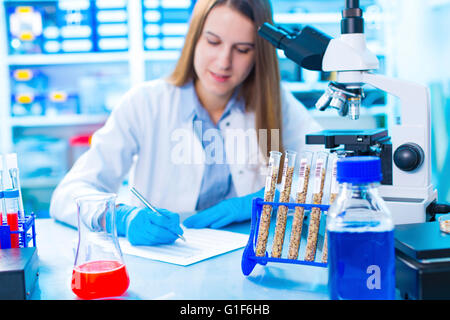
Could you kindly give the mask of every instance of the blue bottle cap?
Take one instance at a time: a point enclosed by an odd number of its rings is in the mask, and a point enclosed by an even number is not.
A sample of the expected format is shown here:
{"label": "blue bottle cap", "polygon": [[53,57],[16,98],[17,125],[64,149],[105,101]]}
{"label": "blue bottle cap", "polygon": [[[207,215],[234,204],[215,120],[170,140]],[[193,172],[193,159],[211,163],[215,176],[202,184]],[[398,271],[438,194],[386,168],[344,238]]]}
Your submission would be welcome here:
{"label": "blue bottle cap", "polygon": [[356,156],[354,157],[350,157],[342,158],[337,161],[337,181],[340,183],[349,183],[356,184],[378,182],[382,181],[381,162],[380,158],[373,156]]}
{"label": "blue bottle cap", "polygon": [[4,195],[3,191],[0,191],[0,199],[4,197]]}
{"label": "blue bottle cap", "polygon": [[9,199],[14,198],[18,198],[19,196],[19,190],[17,189],[7,189],[9,190],[5,190],[3,191],[4,197],[4,198]]}

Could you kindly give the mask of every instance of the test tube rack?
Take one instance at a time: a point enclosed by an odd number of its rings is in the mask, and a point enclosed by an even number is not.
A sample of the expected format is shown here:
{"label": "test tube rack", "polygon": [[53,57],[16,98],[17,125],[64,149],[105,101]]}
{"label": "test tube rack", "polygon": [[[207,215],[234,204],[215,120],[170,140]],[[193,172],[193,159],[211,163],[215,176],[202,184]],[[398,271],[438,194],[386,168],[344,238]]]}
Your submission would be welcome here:
{"label": "test tube rack", "polygon": [[268,253],[263,257],[256,256],[255,251],[259,228],[261,214],[264,205],[268,205],[272,206],[272,212],[280,206],[285,206],[289,209],[294,209],[299,206],[304,207],[304,211],[305,217],[308,217],[312,208],[319,208],[322,213],[326,213],[330,207],[329,205],[309,204],[292,203],[272,202],[266,202],[260,198],[254,198],[252,205],[252,209],[251,228],[248,242],[244,250],[241,263],[241,268],[244,275],[247,276],[252,272],[256,264],[265,265],[269,262],[293,264],[306,265],[325,268],[327,267],[327,263],[312,261],[308,261],[300,259],[293,259],[269,257]]}
{"label": "test tube rack", "polygon": [[36,247],[35,217],[34,213],[29,214],[31,215],[26,215],[24,219],[20,218],[18,220],[18,231],[11,231],[9,225],[0,225],[0,243],[1,249],[7,249],[11,248],[11,234],[17,234],[19,239],[19,248],[26,248],[30,246],[30,242],[32,241],[32,246]]}

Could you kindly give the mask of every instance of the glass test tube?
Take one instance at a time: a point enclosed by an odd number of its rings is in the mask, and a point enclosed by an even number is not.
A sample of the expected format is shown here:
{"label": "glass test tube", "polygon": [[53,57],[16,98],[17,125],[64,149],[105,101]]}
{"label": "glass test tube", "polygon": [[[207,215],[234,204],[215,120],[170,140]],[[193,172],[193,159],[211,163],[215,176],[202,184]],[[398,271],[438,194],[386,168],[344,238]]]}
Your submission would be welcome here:
{"label": "glass test tube", "polygon": [[3,223],[3,216],[7,217],[6,216],[6,208],[4,196],[3,190],[2,171],[1,169],[0,171],[0,225],[4,224]]}
{"label": "glass test tube", "polygon": [[22,198],[20,182],[18,164],[17,153],[11,153],[6,155],[6,162],[7,168],[11,181],[12,185],[12,189],[14,189],[18,190],[19,194],[18,202],[19,208],[18,214],[20,219],[24,219],[25,217]]}
{"label": "glass test tube", "polygon": [[18,190],[19,194],[18,201],[19,210],[18,211],[19,217],[20,219],[24,219],[24,212],[22,198],[20,184],[19,179],[19,175],[18,168],[13,168],[9,170],[13,189]]}
{"label": "glass test tube", "polygon": [[7,217],[6,216],[6,208],[4,196],[3,192],[4,188],[3,179],[3,157],[4,156],[0,155],[0,191],[1,195],[0,200],[0,225],[2,225],[3,221],[3,216]]}
{"label": "glass test tube", "polygon": [[[306,203],[306,199],[308,188],[308,184],[310,175],[313,152],[305,151],[300,154],[299,163],[299,169],[298,184],[296,196],[296,203],[300,203],[302,204]],[[288,259],[297,259],[299,251],[302,230],[304,218],[304,207],[297,206],[295,209],[290,237],[289,250],[288,255]]]}
{"label": "glass test tube", "polygon": [[[286,151],[283,170],[283,174],[282,178],[281,187],[280,202],[289,202],[292,182],[295,165],[295,162],[297,153],[294,151]],[[288,206],[279,206],[277,213],[275,232],[272,248],[272,257],[280,258],[281,256],[284,239],[287,217]]]}
{"label": "glass test tube", "polygon": [[[339,185],[337,179],[337,162],[339,158],[343,157],[345,156],[341,155],[335,153],[330,156],[330,162],[332,167],[331,178],[330,188],[329,203],[330,207],[333,204],[338,194]],[[327,243],[327,230],[325,230],[324,243],[322,253],[322,261],[323,263],[327,263],[328,254]]]}
{"label": "glass test tube", "polygon": [[[271,151],[269,160],[268,173],[266,180],[264,196],[264,202],[273,202],[275,194],[279,168],[281,156],[281,152],[275,151]],[[269,232],[272,209],[272,205],[264,205],[262,211],[260,218],[259,228],[257,240],[256,248],[255,252],[256,256],[264,257],[266,252],[267,241]]]}
{"label": "glass test tube", "polygon": [[[10,227],[10,231],[18,231],[19,229],[18,221],[19,207],[19,193],[17,189],[10,189],[4,191],[4,197],[6,201],[6,205],[7,223]],[[19,248],[19,234],[11,234],[11,248]]]}
{"label": "glass test tube", "polygon": [[4,196],[3,192],[0,187],[0,225],[4,224],[3,223],[3,216],[5,211],[4,206]]}
{"label": "glass test tube", "polygon": [[[319,152],[316,157],[315,166],[313,174],[314,174],[313,197],[312,204],[322,204],[324,183],[325,181],[328,153],[323,152]],[[308,232],[305,256],[305,261],[314,261],[317,248],[317,242],[320,223],[321,211],[319,208],[312,208],[310,215],[310,220],[308,228]]]}
{"label": "glass test tube", "polygon": [[[3,202],[4,204],[4,196],[0,186],[0,226],[4,225],[3,224],[4,207]],[[2,247],[1,241],[0,240],[0,250]]]}

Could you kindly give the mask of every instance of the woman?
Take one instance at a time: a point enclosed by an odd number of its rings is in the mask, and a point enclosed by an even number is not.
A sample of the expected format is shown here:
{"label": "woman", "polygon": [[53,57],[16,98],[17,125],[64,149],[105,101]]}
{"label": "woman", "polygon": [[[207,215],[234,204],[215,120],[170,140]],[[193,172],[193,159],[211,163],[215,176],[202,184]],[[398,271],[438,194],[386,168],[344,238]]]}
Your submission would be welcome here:
{"label": "woman", "polygon": [[[250,219],[251,198],[262,195],[265,176],[261,169],[267,165],[268,151],[289,149],[300,150],[304,147],[305,134],[321,129],[304,108],[288,91],[280,88],[280,79],[276,51],[270,44],[257,35],[257,28],[266,21],[272,23],[272,14],[269,2],[265,0],[199,0],[195,6],[183,50],[174,71],[169,78],[149,81],[129,91],[114,110],[105,125],[93,135],[91,148],[76,163],[54,192],[49,213],[55,218],[75,226],[76,216],[74,197],[95,192],[116,192],[131,167],[130,181],[151,203],[165,211],[167,220],[139,207],[139,201],[131,198],[130,205],[120,205],[117,209],[117,227],[119,235],[127,236],[133,245],[168,243],[176,240],[174,233],[182,233],[179,223],[180,214],[186,227],[208,227],[219,228],[232,222]],[[100,217],[89,217],[93,224],[98,223]]]}

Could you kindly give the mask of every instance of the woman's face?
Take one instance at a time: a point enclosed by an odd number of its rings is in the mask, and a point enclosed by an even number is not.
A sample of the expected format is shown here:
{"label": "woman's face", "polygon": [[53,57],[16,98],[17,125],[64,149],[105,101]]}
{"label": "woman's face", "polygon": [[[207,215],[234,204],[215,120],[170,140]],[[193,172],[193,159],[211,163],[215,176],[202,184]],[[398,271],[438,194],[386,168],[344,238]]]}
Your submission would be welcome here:
{"label": "woman's face", "polygon": [[229,98],[233,92],[234,89],[244,81],[251,71],[254,65],[255,55],[254,51],[256,30],[254,24],[251,20],[234,9],[223,5],[213,8],[210,12],[206,20],[200,37],[196,45],[194,57],[194,68],[199,81],[196,86],[201,93],[214,96],[218,98]]}

